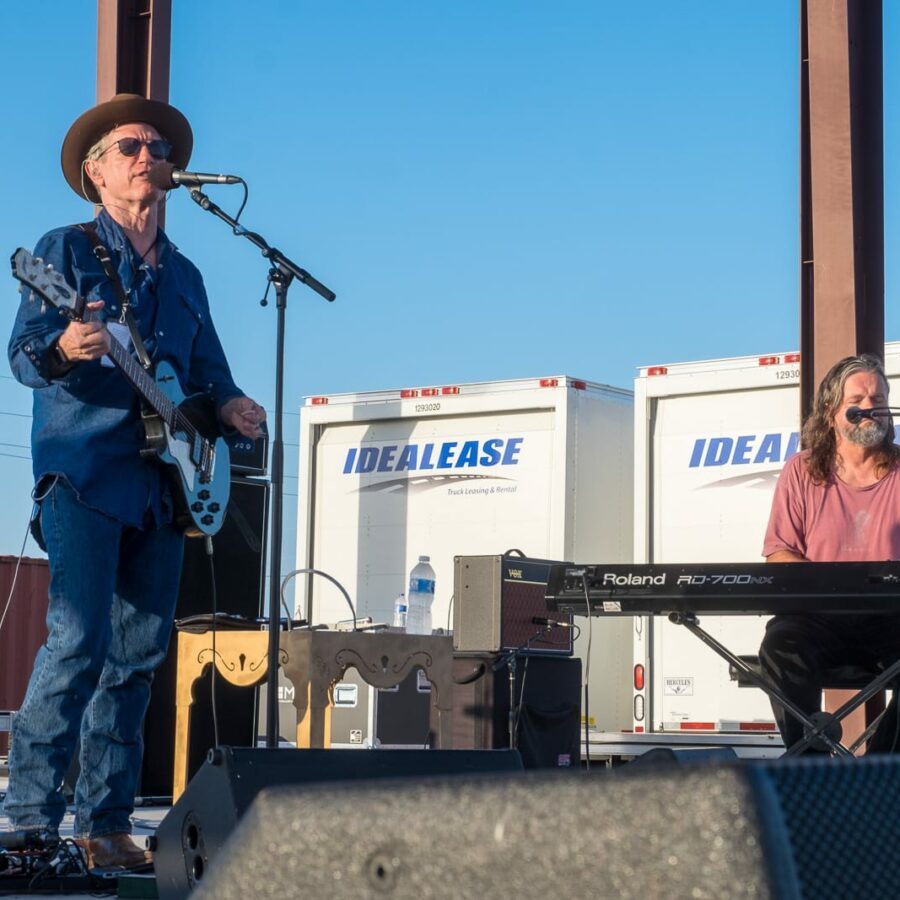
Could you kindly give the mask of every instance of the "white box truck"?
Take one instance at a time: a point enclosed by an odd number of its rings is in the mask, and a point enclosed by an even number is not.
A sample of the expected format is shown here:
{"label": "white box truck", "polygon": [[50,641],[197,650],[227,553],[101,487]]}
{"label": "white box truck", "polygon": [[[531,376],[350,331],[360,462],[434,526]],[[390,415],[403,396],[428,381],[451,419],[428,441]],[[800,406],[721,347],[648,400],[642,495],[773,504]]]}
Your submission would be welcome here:
{"label": "white box truck", "polygon": [[[799,449],[799,353],[789,353],[642,367],[635,383],[635,563],[701,563],[762,561],[761,551],[775,484],[785,461]],[[728,665],[687,630],[660,617],[635,620],[634,663],[643,673],[643,689],[634,688],[634,729],[645,732],[762,734],[776,731],[768,698],[756,688],[742,688],[729,678]],[[700,616],[700,625],[736,654],[757,654],[767,619],[760,616]],[[886,372],[896,395],[900,378],[900,343],[886,345]]]}
{"label": "white box truck", "polygon": [[[501,554],[513,548],[542,559],[631,561],[633,526],[633,417],[632,392],[563,376],[309,397],[300,412],[297,567],[320,569],[338,580],[352,596],[358,616],[389,624],[394,601],[420,555],[429,555],[437,576],[432,626],[449,630],[455,556]],[[632,622],[618,619],[593,624],[590,672],[590,717],[600,729],[620,731],[631,726]],[[296,606],[301,615],[310,609],[313,623],[332,623],[349,618],[346,600],[326,579],[298,579]],[[587,620],[581,620],[582,632],[575,650],[583,658],[588,635]]]}

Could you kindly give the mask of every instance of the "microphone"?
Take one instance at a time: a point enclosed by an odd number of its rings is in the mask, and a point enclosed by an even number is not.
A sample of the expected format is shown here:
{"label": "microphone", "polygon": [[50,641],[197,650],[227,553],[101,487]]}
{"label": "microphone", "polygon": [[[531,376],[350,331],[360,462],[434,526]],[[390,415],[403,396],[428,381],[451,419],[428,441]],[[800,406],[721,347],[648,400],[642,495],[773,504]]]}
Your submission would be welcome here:
{"label": "microphone", "polygon": [[50,846],[52,840],[48,832],[36,830],[22,830],[18,831],[0,833],[0,850],[12,852],[18,852],[30,850],[42,850]]}
{"label": "microphone", "polygon": [[237,176],[230,175],[190,172],[178,169],[171,163],[164,162],[159,162],[148,171],[148,179],[155,186],[163,190],[171,190],[180,186],[194,187],[205,184],[234,184],[239,183],[243,180]]}
{"label": "microphone", "polygon": [[889,418],[896,409],[892,407],[873,407],[868,409],[864,409],[856,406],[848,407],[845,415],[848,422],[852,424],[857,424],[863,419]]}
{"label": "microphone", "polygon": [[555,627],[566,628],[574,628],[573,624],[569,622],[561,621],[549,618],[534,616],[531,620],[533,624],[538,625],[546,626],[549,628]]}
{"label": "microphone", "polygon": [[852,406],[847,409],[846,414],[847,421],[852,424],[857,424],[865,418],[869,419],[873,418],[873,409],[863,409],[857,406]]}

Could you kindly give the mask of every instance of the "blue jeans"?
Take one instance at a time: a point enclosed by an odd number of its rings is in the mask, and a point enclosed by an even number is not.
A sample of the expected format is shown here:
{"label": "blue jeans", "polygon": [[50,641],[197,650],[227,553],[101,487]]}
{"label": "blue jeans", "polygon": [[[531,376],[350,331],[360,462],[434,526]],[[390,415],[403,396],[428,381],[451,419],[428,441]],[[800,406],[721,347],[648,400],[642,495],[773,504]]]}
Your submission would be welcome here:
{"label": "blue jeans", "polygon": [[134,529],[82,504],[66,480],[59,478],[41,504],[41,526],[49,557],[50,577],[47,642],[38,652],[23,705],[13,720],[9,785],[4,808],[14,828],[56,831],[66,809],[61,787],[81,730],[80,774],[75,791],[75,835],[84,838],[131,830],[130,820],[143,755],[142,723],[149,701],[152,675],[167,653],[178,589],[183,551],[183,536],[172,526]]}

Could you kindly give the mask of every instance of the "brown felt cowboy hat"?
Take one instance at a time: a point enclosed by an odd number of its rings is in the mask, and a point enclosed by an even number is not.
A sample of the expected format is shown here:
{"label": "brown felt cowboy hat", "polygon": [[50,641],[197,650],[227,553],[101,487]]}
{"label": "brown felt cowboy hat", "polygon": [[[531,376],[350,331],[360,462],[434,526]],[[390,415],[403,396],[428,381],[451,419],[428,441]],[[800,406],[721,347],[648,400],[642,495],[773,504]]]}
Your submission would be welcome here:
{"label": "brown felt cowboy hat", "polygon": [[83,173],[83,166],[88,152],[102,135],[121,125],[138,122],[153,126],[173,147],[169,159],[177,169],[185,168],[192,152],[193,138],[191,126],[181,112],[171,105],[134,94],[122,93],[88,110],[76,119],[68,131],[62,146],[61,161],[64,176],[69,185],[78,195],[96,203],[101,201],[92,181]]}

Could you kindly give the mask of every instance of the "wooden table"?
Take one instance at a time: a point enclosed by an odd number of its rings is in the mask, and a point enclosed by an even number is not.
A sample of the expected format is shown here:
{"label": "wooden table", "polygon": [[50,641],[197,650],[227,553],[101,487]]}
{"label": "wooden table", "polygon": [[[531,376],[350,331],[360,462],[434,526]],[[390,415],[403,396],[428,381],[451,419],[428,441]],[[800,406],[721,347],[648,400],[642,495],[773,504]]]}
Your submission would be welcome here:
{"label": "wooden table", "polygon": [[[347,668],[356,668],[362,678],[376,688],[391,688],[402,682],[416,668],[421,668],[432,685],[431,726],[433,747],[452,748],[453,654],[450,636],[412,635],[396,632],[350,632],[299,629],[281,634],[278,663],[294,687],[294,705],[297,711],[297,748],[330,748],[331,716],[334,686],[341,680]],[[176,709],[173,802],[180,796],[186,786],[193,686],[208,665],[215,664],[217,674],[235,686],[254,687],[265,682],[268,671],[268,631],[230,630],[216,632],[214,653],[212,632],[194,633],[183,631],[177,633]]]}

